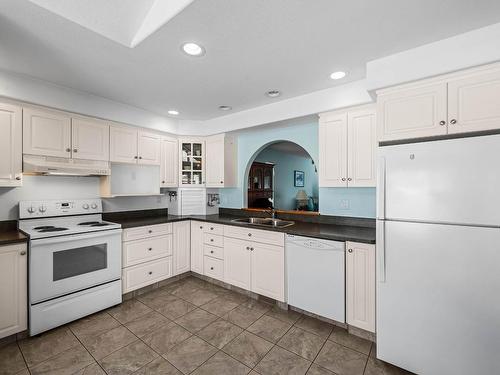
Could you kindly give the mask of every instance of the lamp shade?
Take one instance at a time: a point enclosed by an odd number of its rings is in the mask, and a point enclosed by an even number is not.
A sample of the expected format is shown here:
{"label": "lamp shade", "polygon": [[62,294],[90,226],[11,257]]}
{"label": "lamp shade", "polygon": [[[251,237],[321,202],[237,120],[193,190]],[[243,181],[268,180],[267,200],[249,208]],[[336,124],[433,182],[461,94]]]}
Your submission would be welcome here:
{"label": "lamp shade", "polygon": [[307,194],[306,194],[305,190],[299,190],[296,195],[296,199],[299,200],[307,200],[308,198]]}

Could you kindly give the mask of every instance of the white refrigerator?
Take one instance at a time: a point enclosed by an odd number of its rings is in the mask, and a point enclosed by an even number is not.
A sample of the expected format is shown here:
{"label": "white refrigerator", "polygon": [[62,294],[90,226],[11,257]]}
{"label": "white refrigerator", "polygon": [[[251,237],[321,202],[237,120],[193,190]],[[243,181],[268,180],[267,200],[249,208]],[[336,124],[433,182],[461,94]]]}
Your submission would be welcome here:
{"label": "white refrigerator", "polygon": [[500,135],[485,136],[379,147],[377,205],[377,358],[419,374],[440,375],[500,374]]}

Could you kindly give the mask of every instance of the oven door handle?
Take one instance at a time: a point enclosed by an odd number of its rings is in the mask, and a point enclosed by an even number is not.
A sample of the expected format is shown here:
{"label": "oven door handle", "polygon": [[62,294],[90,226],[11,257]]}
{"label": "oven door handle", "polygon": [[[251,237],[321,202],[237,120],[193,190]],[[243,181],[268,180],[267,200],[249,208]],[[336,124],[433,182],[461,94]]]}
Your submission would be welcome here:
{"label": "oven door handle", "polygon": [[122,229],[114,229],[110,230],[86,233],[84,234],[66,235],[42,239],[35,239],[31,241],[32,246],[35,245],[42,245],[60,243],[71,241],[76,241],[86,239],[91,239],[104,237],[108,237],[112,235],[121,235]]}

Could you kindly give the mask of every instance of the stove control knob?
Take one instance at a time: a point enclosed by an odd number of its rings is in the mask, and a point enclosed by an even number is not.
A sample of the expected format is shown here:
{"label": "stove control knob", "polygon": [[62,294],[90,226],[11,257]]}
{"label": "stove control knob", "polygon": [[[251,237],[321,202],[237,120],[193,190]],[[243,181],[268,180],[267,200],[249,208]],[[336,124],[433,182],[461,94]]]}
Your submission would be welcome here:
{"label": "stove control knob", "polygon": [[39,212],[43,213],[47,211],[45,210],[47,210],[45,206],[40,206],[39,208]]}
{"label": "stove control knob", "polygon": [[35,212],[35,208],[32,206],[31,206],[27,208],[27,211],[31,214]]}
{"label": "stove control knob", "polygon": [[89,208],[89,204],[85,203],[85,205],[84,203],[82,207],[84,208],[82,209],[88,210]]}
{"label": "stove control knob", "polygon": [[97,209],[97,207],[98,207],[96,203],[92,203],[91,206],[92,209]]}

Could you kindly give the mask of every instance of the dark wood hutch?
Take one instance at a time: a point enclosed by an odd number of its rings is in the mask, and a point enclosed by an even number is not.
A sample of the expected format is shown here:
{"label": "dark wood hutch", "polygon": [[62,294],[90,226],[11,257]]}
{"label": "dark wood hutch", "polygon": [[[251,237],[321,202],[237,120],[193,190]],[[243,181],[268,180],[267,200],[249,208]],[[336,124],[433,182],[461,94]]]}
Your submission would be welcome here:
{"label": "dark wood hutch", "polygon": [[270,208],[271,204],[268,200],[269,198],[273,198],[273,188],[274,164],[266,163],[254,162],[250,169],[248,179],[248,208]]}

